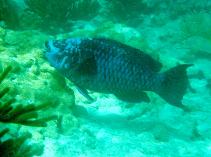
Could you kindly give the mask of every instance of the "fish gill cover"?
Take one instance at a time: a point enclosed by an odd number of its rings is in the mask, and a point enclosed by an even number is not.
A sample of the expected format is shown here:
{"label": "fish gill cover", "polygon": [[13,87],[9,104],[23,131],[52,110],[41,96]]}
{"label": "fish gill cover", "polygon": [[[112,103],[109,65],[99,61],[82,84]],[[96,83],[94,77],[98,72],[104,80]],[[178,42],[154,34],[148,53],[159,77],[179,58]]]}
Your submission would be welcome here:
{"label": "fish gill cover", "polygon": [[[74,1],[70,0],[59,1],[55,0],[0,0],[0,69],[2,73],[7,65],[11,65],[15,69],[0,83],[1,93],[6,93],[1,99],[0,106],[7,115],[11,115],[17,106],[22,116],[12,119],[12,123],[0,123],[0,151],[6,145],[9,150],[6,154],[17,156],[26,152],[29,157],[35,155],[44,157],[71,156],[85,156],[89,157],[98,156],[112,157],[121,156],[137,157],[142,156],[163,156],[180,157],[211,156],[211,108],[210,104],[211,100],[211,73],[210,69],[211,49],[211,2],[207,0],[198,1],[194,0],[187,1],[157,0],[79,0]],[[188,112],[170,104],[152,92],[146,92],[151,102],[130,103],[120,100],[112,94],[104,94],[80,88],[79,92],[75,85],[58,72],[55,68],[51,66],[44,56],[45,46],[46,41],[80,38],[92,39],[100,37],[113,40],[143,52],[152,57],[154,61],[163,65],[160,74],[173,67],[191,63],[195,65],[186,70],[190,85],[182,100],[182,104],[190,110]],[[21,119],[21,123],[26,119],[34,121],[39,120],[35,117],[44,118],[50,115],[56,115],[56,120],[49,121],[47,127],[31,127],[13,123]],[[37,104],[44,104],[45,108],[28,114],[24,108],[32,105],[36,108]],[[95,63],[88,67],[83,64],[82,72],[93,72],[91,67],[95,67]],[[7,103],[10,97],[14,97],[16,101]],[[133,63],[137,61],[137,57],[130,57]],[[91,97],[93,101],[87,100],[83,95]],[[7,93],[4,89],[12,89]],[[128,95],[120,97],[126,99]],[[46,100],[52,102],[45,104]],[[177,80],[181,79],[178,74]],[[167,92],[165,96],[171,94]],[[17,142],[19,146],[13,144]],[[125,77],[130,75],[121,75]]]}

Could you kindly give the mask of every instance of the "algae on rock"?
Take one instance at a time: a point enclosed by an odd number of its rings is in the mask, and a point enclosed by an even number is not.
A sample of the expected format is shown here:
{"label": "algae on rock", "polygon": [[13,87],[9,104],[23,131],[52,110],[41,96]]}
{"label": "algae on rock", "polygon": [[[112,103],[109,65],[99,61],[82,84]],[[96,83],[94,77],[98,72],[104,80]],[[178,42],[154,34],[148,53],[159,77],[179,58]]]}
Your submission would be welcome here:
{"label": "algae on rock", "polygon": [[10,131],[7,129],[3,129],[5,130],[0,131],[0,153],[2,157],[23,157],[21,156],[27,157],[31,157],[35,155],[38,156],[42,155],[43,151],[43,145],[32,143],[34,144],[27,144],[28,140],[31,138],[31,134],[27,133],[18,137],[12,138],[5,140],[1,140],[5,134],[6,134]]}
{"label": "algae on rock", "polygon": [[[1,73],[0,78],[0,123],[7,124],[11,123],[38,127],[44,127],[48,124],[46,123],[57,118],[54,115],[42,118],[38,118],[38,112],[49,107],[50,106],[50,102],[41,104],[42,105],[27,105],[25,106],[21,104],[17,105],[15,103],[15,99],[13,98],[8,98],[7,96],[11,88],[2,86],[2,83],[7,76],[12,70],[12,66],[9,66]],[[26,133],[17,137],[11,137],[8,139],[4,139],[4,135],[8,134],[9,130],[8,128],[7,128],[0,131],[0,152],[1,156],[18,157],[24,156],[27,157],[31,157],[35,155],[41,155],[43,151],[43,145],[41,144],[28,144],[27,141],[31,139],[31,135],[30,133]]]}

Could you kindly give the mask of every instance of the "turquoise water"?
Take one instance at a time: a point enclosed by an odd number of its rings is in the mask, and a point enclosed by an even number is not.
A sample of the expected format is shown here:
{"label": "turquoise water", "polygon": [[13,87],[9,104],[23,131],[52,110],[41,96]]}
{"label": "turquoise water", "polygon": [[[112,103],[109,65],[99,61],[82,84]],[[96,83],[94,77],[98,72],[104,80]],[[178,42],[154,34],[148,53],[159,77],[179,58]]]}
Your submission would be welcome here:
{"label": "turquoise water", "polygon": [[[58,0],[45,1],[39,0],[0,0],[0,126],[0,157],[12,156],[73,157],[196,157],[207,157],[211,156],[211,51],[211,0],[174,1],[170,0],[161,1],[141,0],[67,0],[62,1]],[[148,103],[143,102],[134,104],[125,102],[118,99],[112,94],[104,94],[90,91],[90,96],[94,98],[94,102],[90,102],[77,90],[75,86],[56,71],[43,56],[45,41],[52,39],[63,39],[73,37],[103,37],[110,38],[141,50],[148,54],[163,64],[162,71],[183,63],[190,63],[195,65],[188,69],[188,75],[191,87],[187,91],[183,98],[183,104],[192,110],[188,112],[169,104],[153,92],[147,92],[152,102]],[[8,103],[13,97],[16,101]],[[8,74],[2,80],[6,70]],[[5,67],[12,67],[11,71]],[[13,141],[8,144],[8,139]],[[27,106],[33,106],[32,110]],[[9,92],[4,91],[9,88]],[[5,128],[10,129],[5,132]]]}

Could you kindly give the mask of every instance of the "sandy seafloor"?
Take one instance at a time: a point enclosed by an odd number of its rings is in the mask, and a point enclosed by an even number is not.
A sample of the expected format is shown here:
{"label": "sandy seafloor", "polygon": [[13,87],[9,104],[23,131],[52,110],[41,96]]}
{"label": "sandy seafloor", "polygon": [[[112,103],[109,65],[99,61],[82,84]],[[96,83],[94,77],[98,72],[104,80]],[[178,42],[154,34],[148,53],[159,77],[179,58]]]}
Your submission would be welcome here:
{"label": "sandy seafloor", "polygon": [[[21,132],[28,131],[32,133],[32,141],[43,142],[45,146],[42,157],[168,157],[207,157],[211,156],[211,40],[210,36],[205,36],[211,34],[211,18],[210,14],[204,13],[200,15],[190,18],[195,15],[186,15],[174,20],[153,19],[149,20],[151,17],[147,17],[138,27],[134,28],[119,23],[109,22],[105,22],[100,28],[92,23],[85,24],[84,28],[77,28],[69,33],[52,36],[36,30],[14,31],[0,27],[0,60],[3,68],[6,64],[18,65],[20,69],[10,75],[10,80],[18,90],[20,94],[16,94],[16,99],[22,102],[41,102],[47,99],[54,100],[57,104],[57,108],[50,111],[63,117],[60,128],[56,122],[50,122],[47,128],[15,127],[21,135]],[[154,57],[159,59],[164,65],[163,69],[167,69],[174,66],[179,63],[192,63],[195,65],[188,69],[188,73],[191,85],[195,92],[188,90],[183,100],[184,104],[193,110],[190,112],[185,112],[179,108],[172,106],[167,103],[154,93],[149,93],[151,99],[151,103],[128,104],[117,99],[112,95],[102,94],[91,92],[91,96],[95,98],[95,102],[89,103],[75,88],[67,79],[66,82],[68,87],[64,86],[64,80],[48,63],[42,56],[44,41],[48,39],[83,36],[103,36],[112,38],[135,47],[142,48]],[[73,99],[71,92],[65,88],[73,88],[75,95],[75,103],[77,107],[73,112],[71,106]],[[192,26],[197,18],[201,18],[206,23],[195,26]],[[159,24],[153,24],[155,20],[159,21]]]}

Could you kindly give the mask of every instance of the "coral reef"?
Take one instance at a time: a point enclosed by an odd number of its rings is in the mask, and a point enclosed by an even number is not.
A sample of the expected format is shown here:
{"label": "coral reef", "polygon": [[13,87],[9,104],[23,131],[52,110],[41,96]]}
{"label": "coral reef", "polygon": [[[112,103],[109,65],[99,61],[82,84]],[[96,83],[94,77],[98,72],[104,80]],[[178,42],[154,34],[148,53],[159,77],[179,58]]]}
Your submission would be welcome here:
{"label": "coral reef", "polygon": [[195,13],[191,13],[187,15],[183,16],[179,24],[180,24],[180,28],[181,32],[179,35],[179,37],[182,42],[184,47],[189,50],[187,54],[187,58],[189,58],[189,60],[194,58],[197,59],[202,58],[200,59],[205,59],[210,60],[211,58],[211,14],[207,12],[203,11],[205,12]]}
{"label": "coral reef", "polygon": [[[51,103],[46,103],[39,105],[27,105],[25,106],[21,104],[17,105],[14,98],[8,98],[7,96],[10,89],[9,87],[2,87],[2,83],[9,73],[10,72],[11,72],[13,67],[9,66],[1,73],[0,78],[0,90],[1,88],[0,95],[0,123],[4,123],[8,125],[10,123],[18,124],[37,127],[43,127],[47,126],[47,122],[53,120],[54,120],[58,117],[54,116],[54,115],[42,118],[38,118],[38,112],[49,107]],[[18,137],[12,137],[8,139],[3,139],[3,137],[10,131],[7,128],[0,131],[0,152],[1,156],[18,157],[23,156],[30,157],[34,155],[41,155],[43,151],[43,147],[39,144],[27,144],[27,140],[31,139],[31,134],[29,133],[25,133],[25,134]]]}
{"label": "coral reef", "polygon": [[43,151],[43,146],[39,144],[27,144],[28,140],[31,138],[31,134],[27,133],[24,134],[19,137],[11,138],[3,141],[1,140],[3,136],[9,132],[9,130],[7,129],[5,129],[0,132],[0,153],[2,157],[20,157],[22,156],[27,157],[31,157],[35,155],[38,156],[42,155]]}
{"label": "coral reef", "polygon": [[192,36],[200,36],[211,41],[211,15],[207,12],[203,11],[205,12],[200,12],[194,13],[194,12],[184,16],[181,21],[180,24],[181,29],[182,33],[182,35],[184,38],[188,38]]}
{"label": "coral reef", "polygon": [[[149,21],[152,20],[157,20],[157,24],[158,23],[163,23],[170,19],[176,19],[184,15],[187,15],[194,12],[199,13],[203,11],[210,12],[211,3],[207,0],[203,0],[199,2],[191,1],[179,1],[165,0],[167,1],[159,0],[135,0],[131,1],[127,0],[104,0],[105,5],[103,6],[105,13],[108,17],[108,19],[118,22],[124,23],[130,26],[136,27],[142,23],[146,20],[146,17]],[[162,18],[161,22],[160,21]]]}
{"label": "coral reef", "polygon": [[131,1],[129,0],[105,0],[106,4],[105,7],[106,5],[107,14],[112,17],[114,18],[114,20],[121,22],[126,22],[128,25],[131,21],[129,20],[134,19],[132,20],[139,18],[141,14],[147,14],[145,13],[149,12],[149,8],[147,8],[147,7],[143,2],[139,0],[135,0]]}
{"label": "coral reef", "polygon": [[72,0],[67,0],[63,1],[57,0],[48,1],[36,0],[25,0],[26,5],[28,6],[28,10],[29,10],[37,15],[43,20],[42,27],[45,31],[57,32],[62,31],[60,32],[69,31],[72,25],[72,21],[77,20],[81,20],[90,19],[97,15],[99,9],[99,5],[98,1],[92,0],[76,0],[78,1]]}
{"label": "coral reef", "polygon": [[10,0],[0,0],[0,22],[3,21],[4,21],[7,27],[13,29],[17,29],[19,26],[19,19],[18,8],[16,4],[13,0],[12,1]]}

